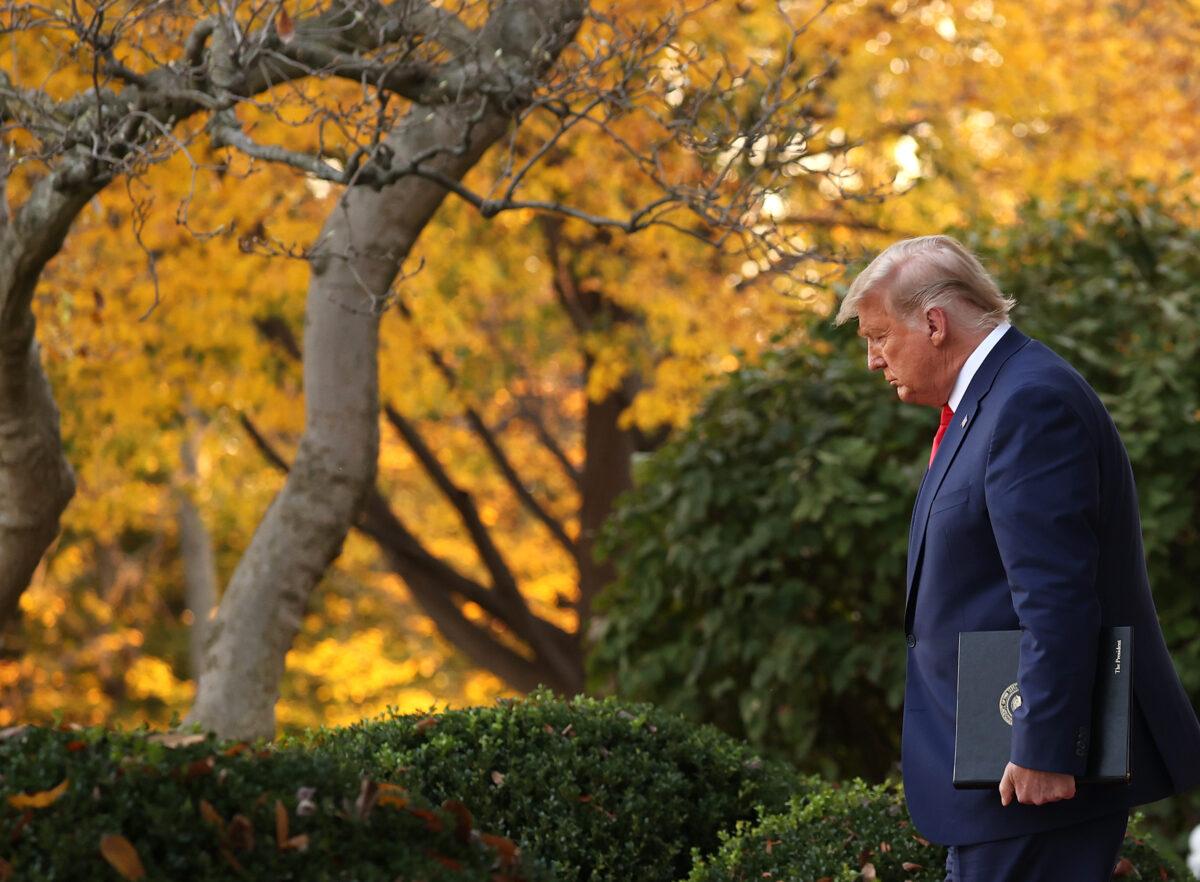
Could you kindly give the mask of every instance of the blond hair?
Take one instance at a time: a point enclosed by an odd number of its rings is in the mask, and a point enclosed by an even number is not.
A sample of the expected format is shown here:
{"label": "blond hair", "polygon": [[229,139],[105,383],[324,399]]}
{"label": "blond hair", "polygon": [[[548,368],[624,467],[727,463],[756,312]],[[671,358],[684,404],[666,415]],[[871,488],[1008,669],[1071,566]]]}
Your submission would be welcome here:
{"label": "blond hair", "polygon": [[907,239],[896,242],[883,251],[855,278],[841,304],[835,320],[840,325],[857,316],[859,305],[863,298],[877,289],[883,290],[893,311],[907,321],[922,317],[930,308],[941,307],[961,324],[981,329],[993,328],[1005,320],[1016,301],[1004,295],[978,258],[952,236],[934,235]]}

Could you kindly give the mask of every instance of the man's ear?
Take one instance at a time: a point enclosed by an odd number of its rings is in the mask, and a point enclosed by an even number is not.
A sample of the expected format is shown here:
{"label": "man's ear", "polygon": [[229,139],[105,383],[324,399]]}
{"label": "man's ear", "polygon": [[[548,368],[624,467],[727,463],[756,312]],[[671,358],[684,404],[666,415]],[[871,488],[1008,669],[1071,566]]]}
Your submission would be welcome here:
{"label": "man's ear", "polygon": [[926,311],[926,330],[933,345],[938,348],[945,343],[947,339],[949,324],[949,319],[945,310],[941,307],[932,307]]}

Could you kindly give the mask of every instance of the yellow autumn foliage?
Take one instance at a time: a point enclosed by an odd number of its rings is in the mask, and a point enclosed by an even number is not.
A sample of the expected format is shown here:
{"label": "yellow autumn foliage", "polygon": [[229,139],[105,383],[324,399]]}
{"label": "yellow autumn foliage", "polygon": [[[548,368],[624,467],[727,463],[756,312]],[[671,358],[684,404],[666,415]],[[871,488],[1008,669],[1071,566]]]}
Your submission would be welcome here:
{"label": "yellow autumn foliage", "polygon": [[[192,692],[175,494],[185,491],[201,511],[215,548],[223,586],[284,477],[267,463],[239,422],[247,416],[289,460],[303,425],[301,370],[254,322],[279,321],[301,340],[308,267],[303,260],[244,253],[239,236],[285,247],[309,244],[337,200],[337,188],[197,142],[132,183],[112,185],[86,208],[36,290],[38,337],[62,413],[64,442],[80,484],[57,540],[21,602],[22,620],[0,659],[0,727],[18,720],[164,724],[186,711]],[[1184,4],[1155,0],[1132,4],[1055,0],[837,0],[818,16],[819,3],[791,0],[780,5],[795,22],[810,22],[797,47],[806,51],[811,75],[837,63],[813,148],[760,210],[787,227],[795,247],[860,247],[982,218],[1005,222],[1022,199],[1102,176],[1140,175],[1171,183],[1200,155],[1200,96],[1194,52],[1198,34]],[[663,228],[603,236],[578,221],[563,222],[564,259],[583,290],[597,292],[639,318],[578,334],[558,304],[544,221],[524,210],[483,221],[471,207],[451,198],[424,232],[394,292],[413,318],[394,308],[382,319],[381,396],[419,427],[453,479],[472,493],[536,615],[576,630],[574,563],[519,504],[462,417],[470,406],[494,427],[524,481],[573,536],[578,530],[578,491],[515,411],[519,401],[541,402],[550,428],[576,468],[583,465],[582,422],[586,405],[637,372],[646,386],[621,417],[622,427],[682,426],[720,376],[754,360],[797,312],[811,308],[831,267],[814,265],[800,281]],[[314,599],[289,658],[278,719],[285,729],[347,722],[394,706],[404,711],[482,703],[512,692],[442,639],[368,541],[354,534]],[[773,1],[711,4],[684,25],[678,50],[659,59],[663,96],[702,80],[724,51],[734,63],[777,63],[787,34]],[[526,198],[570,201],[586,211],[623,217],[655,192],[616,140],[583,128],[527,180]],[[468,576],[487,578],[458,517],[392,429],[383,421],[378,486],[425,546]],[[304,125],[305,102],[354,101],[357,89],[321,80],[276,95],[278,115],[242,113],[260,140],[315,149],[317,127]],[[65,97],[88,82],[79,64],[54,65],[67,51],[35,52],[14,34],[0,65]],[[607,0],[599,8],[650,21],[679,3]],[[645,115],[613,124],[629,145],[646,145],[658,134]],[[493,153],[466,178],[484,190],[503,160]],[[696,172],[690,157],[670,156],[664,171],[681,179]],[[198,440],[197,475],[181,469],[180,446]],[[453,386],[434,368],[428,351],[442,354],[458,376]],[[20,201],[32,167],[15,177],[12,198]],[[134,234],[134,204],[140,202],[145,224]],[[865,197],[880,188],[894,195],[881,202]]]}

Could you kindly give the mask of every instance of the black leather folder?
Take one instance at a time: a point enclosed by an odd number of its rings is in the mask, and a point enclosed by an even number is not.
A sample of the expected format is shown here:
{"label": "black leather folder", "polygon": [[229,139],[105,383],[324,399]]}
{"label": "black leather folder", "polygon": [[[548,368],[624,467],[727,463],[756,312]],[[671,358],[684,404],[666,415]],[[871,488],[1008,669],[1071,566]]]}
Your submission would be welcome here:
{"label": "black leather folder", "polygon": [[[1022,701],[1017,681],[1021,630],[960,632],[958,666],[956,728],[953,783],[956,788],[996,787],[1010,758],[1012,714]],[[1129,783],[1130,777],[1130,712],[1133,647],[1132,626],[1102,628],[1095,686],[1090,741],[1087,733],[1077,733],[1079,748],[1087,751],[1087,770],[1080,783],[1111,782]]]}

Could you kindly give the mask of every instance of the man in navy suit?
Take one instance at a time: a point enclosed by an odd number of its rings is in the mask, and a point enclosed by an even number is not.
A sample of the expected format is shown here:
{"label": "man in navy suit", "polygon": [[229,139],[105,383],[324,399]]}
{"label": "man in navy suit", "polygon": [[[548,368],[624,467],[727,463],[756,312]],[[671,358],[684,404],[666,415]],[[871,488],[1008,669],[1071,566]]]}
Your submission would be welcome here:
{"label": "man in navy suit", "polygon": [[[909,809],[916,827],[929,839],[949,846],[947,882],[1099,882],[1110,878],[1131,808],[1200,785],[1200,725],[1168,655],[1149,588],[1135,486],[1129,460],[1112,420],[1092,388],[1067,362],[1008,323],[1012,306],[974,255],[949,236],[930,236],[893,243],[856,278],[838,310],[838,324],[857,317],[870,369],[881,371],[902,401],[941,409],[941,417],[912,516],[908,554],[905,626],[908,647],[901,764]],[[955,790],[952,775],[959,631],[1021,629],[1018,681],[1022,701],[1012,714],[1011,754],[998,790]],[[1085,770],[1100,628],[1132,624],[1134,639],[1131,783],[1083,784],[1076,780]]]}

